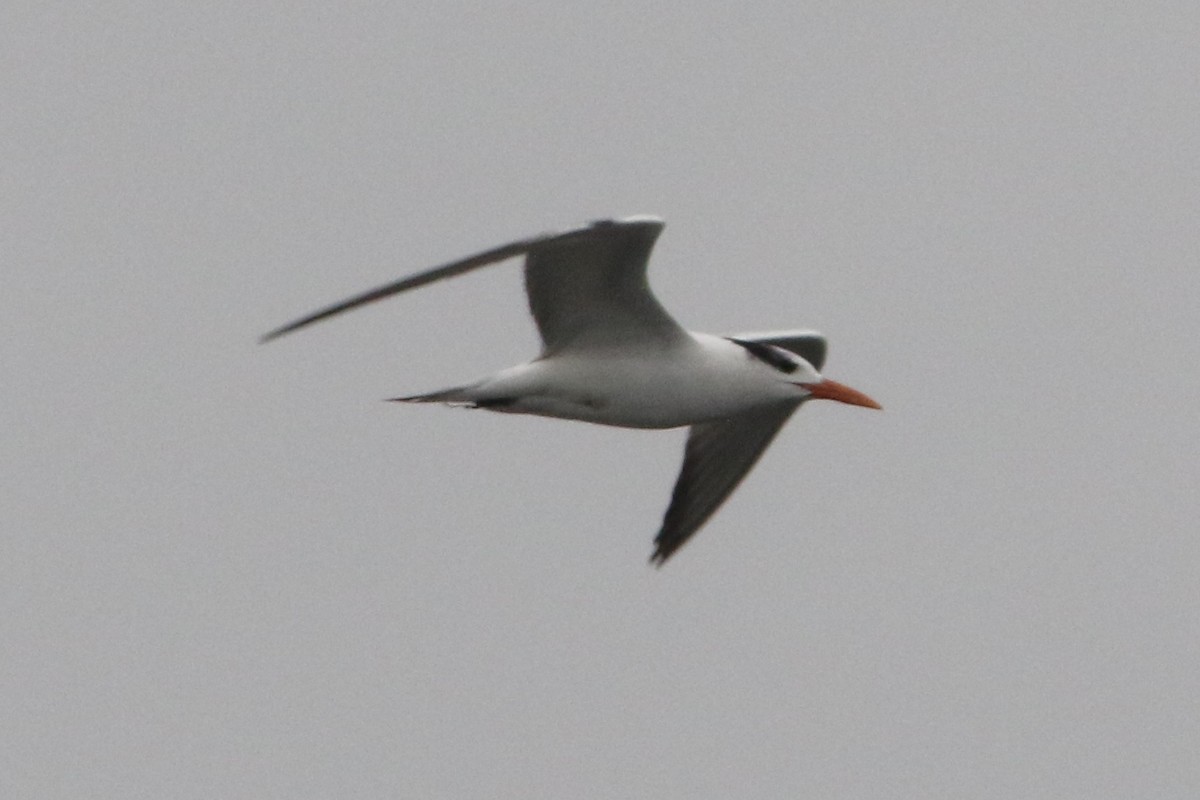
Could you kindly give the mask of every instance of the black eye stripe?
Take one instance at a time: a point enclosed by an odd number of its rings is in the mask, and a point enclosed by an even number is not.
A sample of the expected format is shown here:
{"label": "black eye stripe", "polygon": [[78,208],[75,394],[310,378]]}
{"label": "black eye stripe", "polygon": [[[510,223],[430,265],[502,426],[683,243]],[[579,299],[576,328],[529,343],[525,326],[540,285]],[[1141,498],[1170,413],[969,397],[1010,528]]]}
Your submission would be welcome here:
{"label": "black eye stripe", "polygon": [[762,343],[738,339],[730,337],[728,340],[744,348],[750,355],[777,370],[787,374],[795,372],[798,368],[798,363],[782,353],[776,348]]}

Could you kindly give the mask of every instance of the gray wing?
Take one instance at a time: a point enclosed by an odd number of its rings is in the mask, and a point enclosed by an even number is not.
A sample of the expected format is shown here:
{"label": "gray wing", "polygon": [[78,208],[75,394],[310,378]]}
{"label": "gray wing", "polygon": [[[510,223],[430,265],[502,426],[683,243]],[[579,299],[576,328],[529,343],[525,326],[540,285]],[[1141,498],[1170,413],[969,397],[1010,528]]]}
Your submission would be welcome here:
{"label": "gray wing", "polygon": [[547,350],[559,349],[573,343],[604,343],[649,337],[670,341],[685,334],[651,295],[645,275],[647,258],[663,223],[652,217],[631,217],[626,219],[603,221],[563,232],[543,234],[519,240],[391,282],[314,312],[265,334],[260,340],[265,342],[338,314],[416,288],[521,255],[526,255],[526,283],[532,312]]}
{"label": "gray wing", "polygon": [[794,330],[790,331],[763,332],[739,334],[731,338],[780,347],[802,357],[819,371],[823,368],[827,350],[826,339],[819,333],[809,330]]}
{"label": "gray wing", "polygon": [[525,284],[531,312],[536,321],[547,355],[569,349],[633,345],[644,346],[666,345],[684,340],[686,334],[651,293],[646,273],[650,252],[664,224],[653,217],[633,217],[622,220],[597,222],[573,235],[530,249],[525,268]]}
{"label": "gray wing", "polygon": [[796,409],[798,404],[763,409],[724,419],[697,424],[691,427],[685,450],[684,462],[660,531],[655,539],[655,550],[650,560],[659,567],[700,528],[728,497],[752,468],[778,432]]}

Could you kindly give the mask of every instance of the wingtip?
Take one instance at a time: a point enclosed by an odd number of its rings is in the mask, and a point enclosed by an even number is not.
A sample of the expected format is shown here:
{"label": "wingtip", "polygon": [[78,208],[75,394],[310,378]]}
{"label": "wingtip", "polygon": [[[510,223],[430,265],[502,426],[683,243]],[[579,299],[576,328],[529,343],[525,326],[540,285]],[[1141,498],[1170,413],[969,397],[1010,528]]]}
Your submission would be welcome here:
{"label": "wingtip", "polygon": [[656,569],[661,569],[674,552],[676,548],[667,548],[661,543],[656,541],[654,551],[647,562]]}
{"label": "wingtip", "polygon": [[286,334],[291,332],[301,325],[297,323],[290,323],[272,330],[260,336],[258,340],[259,344],[266,344],[279,338]]}

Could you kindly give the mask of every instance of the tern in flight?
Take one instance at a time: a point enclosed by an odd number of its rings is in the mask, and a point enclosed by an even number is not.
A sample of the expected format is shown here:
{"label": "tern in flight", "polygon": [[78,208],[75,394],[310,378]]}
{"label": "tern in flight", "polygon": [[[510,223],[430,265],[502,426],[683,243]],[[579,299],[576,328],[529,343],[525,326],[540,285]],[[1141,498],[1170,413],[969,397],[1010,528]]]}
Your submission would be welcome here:
{"label": "tern in flight", "polygon": [[574,420],[621,427],[659,429],[690,426],[682,465],[650,561],[660,566],[704,524],[743,479],[793,412],[809,399],[827,399],[877,409],[879,404],[860,392],[820,375],[827,344],[820,334],[804,330],[720,336],[685,331],[653,296],[646,275],[649,254],[665,223],[653,216],[599,221],[564,232],[535,235],[404,278],[332,305],[263,335],[264,342],[361,305],[518,256],[525,256],[524,277],[529,306],[543,344],[537,358],[459,387],[393,399],[400,402],[437,403]]}

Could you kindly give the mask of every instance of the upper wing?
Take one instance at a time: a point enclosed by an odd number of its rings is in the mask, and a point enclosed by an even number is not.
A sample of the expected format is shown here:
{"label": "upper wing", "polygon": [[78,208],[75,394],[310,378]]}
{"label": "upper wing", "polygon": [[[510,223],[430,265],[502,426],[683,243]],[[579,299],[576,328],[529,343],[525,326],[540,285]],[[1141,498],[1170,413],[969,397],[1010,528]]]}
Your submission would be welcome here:
{"label": "upper wing", "polygon": [[383,285],[312,313],[269,332],[260,339],[265,342],[337,314],[415,288],[521,255],[527,255],[526,278],[531,309],[547,349],[559,348],[575,341],[612,341],[629,339],[630,335],[673,338],[684,333],[652,296],[645,278],[646,260],[663,223],[652,217],[633,217],[622,220],[604,221],[559,233],[549,233],[523,239]]}
{"label": "upper wing", "polygon": [[530,250],[526,260],[525,280],[530,309],[540,331],[546,354],[569,348],[587,348],[629,344],[670,343],[687,335],[658,302],[649,288],[646,272],[650,252],[663,227],[662,221],[652,217],[632,217],[621,220],[601,221]]}
{"label": "upper wing", "polygon": [[741,334],[731,337],[737,340],[748,341],[780,347],[804,358],[818,371],[822,369],[827,350],[827,344],[824,336],[814,331],[806,330],[794,330]]}
{"label": "upper wing", "polygon": [[693,425],[689,432],[684,459],[662,527],[655,540],[656,548],[650,562],[660,566],[699,529],[733,491],[752,468],[778,432],[796,409],[796,404],[758,410],[732,417]]}

